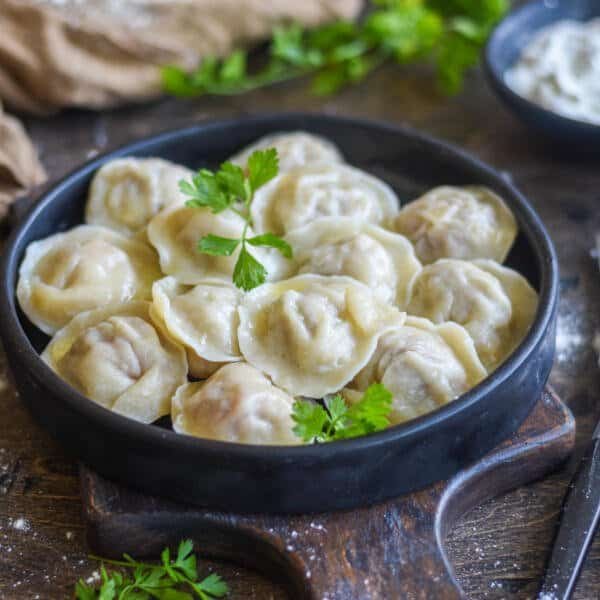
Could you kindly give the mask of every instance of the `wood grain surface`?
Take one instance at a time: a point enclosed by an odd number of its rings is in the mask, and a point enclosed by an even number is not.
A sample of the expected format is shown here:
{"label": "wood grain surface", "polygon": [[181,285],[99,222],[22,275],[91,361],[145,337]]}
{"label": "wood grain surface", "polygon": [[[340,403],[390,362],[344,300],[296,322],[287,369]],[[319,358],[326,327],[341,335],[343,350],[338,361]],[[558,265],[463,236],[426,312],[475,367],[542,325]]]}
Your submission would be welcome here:
{"label": "wood grain surface", "polygon": [[166,544],[174,548],[183,536],[190,536],[211,555],[255,568],[284,582],[290,597],[306,600],[377,600],[387,598],[457,600],[464,596],[447,558],[445,538],[458,518],[482,502],[515,487],[538,479],[560,465],[573,451],[576,424],[570,410],[549,390],[543,392],[535,407],[517,433],[477,462],[448,480],[411,494],[375,505],[352,510],[308,515],[240,515],[205,510],[147,496],[106,480],[83,466],[81,471],[82,495],[88,542],[95,554],[118,558],[124,553],[139,557],[155,556]]}
{"label": "wood grain surface", "polygon": [[[600,155],[577,156],[558,146],[545,143],[504,111],[479,73],[472,74],[462,95],[448,99],[437,92],[427,69],[386,69],[379,71],[367,83],[328,100],[310,96],[299,81],[233,99],[170,100],[103,113],[72,111],[47,119],[25,119],[51,177],[58,178],[95,153],[140,137],[207,118],[238,115],[253,111],[304,110],[373,117],[410,125],[456,143],[512,176],[540,213],[557,246],[562,276],[557,358],[550,381],[577,416],[578,446],[574,459],[555,475],[485,503],[461,519],[449,537],[449,556],[463,589],[470,598],[534,598],[548,553],[558,509],[575,464],[600,414],[600,373],[591,344],[595,330],[600,328],[600,274],[591,253],[595,231],[600,230]],[[76,466],[44,432],[37,428],[18,401],[1,357],[0,366],[0,599],[67,599],[77,577],[90,577],[97,566],[86,558]],[[232,598],[285,599],[284,589],[249,570],[227,564],[205,561],[206,570],[216,569],[232,584]],[[600,539],[596,539],[574,597],[578,600],[597,598],[600,587]]]}

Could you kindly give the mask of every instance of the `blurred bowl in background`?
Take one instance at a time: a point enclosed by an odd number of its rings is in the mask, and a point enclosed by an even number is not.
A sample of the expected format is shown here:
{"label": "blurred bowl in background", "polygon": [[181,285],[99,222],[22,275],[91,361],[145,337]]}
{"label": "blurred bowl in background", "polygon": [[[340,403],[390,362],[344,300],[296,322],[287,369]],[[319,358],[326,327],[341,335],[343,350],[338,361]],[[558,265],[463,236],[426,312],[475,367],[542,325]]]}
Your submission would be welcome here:
{"label": "blurred bowl in background", "polygon": [[515,64],[524,48],[534,35],[541,29],[563,20],[587,21],[600,16],[600,2],[596,0],[536,0],[513,10],[503,19],[493,32],[487,44],[484,54],[484,68],[492,87],[503,102],[521,121],[555,141],[561,141],[584,146],[600,146],[600,126],[566,117],[545,108],[523,97],[509,87],[505,80],[506,72]]}

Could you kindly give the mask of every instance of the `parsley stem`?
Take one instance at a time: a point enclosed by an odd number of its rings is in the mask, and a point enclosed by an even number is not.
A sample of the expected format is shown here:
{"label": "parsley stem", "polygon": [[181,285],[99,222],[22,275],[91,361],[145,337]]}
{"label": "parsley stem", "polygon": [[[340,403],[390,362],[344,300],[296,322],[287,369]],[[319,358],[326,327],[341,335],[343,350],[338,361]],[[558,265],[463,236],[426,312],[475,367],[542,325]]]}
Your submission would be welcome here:
{"label": "parsley stem", "polygon": [[250,222],[246,221],[242,234],[241,238],[242,250],[246,249],[245,248],[246,239],[247,231],[249,227],[249,223]]}
{"label": "parsley stem", "polygon": [[231,206],[230,209],[231,210],[238,215],[247,222],[248,218],[246,214],[239,210]]}
{"label": "parsley stem", "polygon": [[116,566],[121,566],[131,568],[135,566],[145,567],[150,568],[155,568],[161,565],[157,564],[138,562],[136,561],[132,563],[128,561],[116,560],[109,559],[95,555],[89,553],[88,557],[89,559],[101,562],[103,564],[108,564]]}

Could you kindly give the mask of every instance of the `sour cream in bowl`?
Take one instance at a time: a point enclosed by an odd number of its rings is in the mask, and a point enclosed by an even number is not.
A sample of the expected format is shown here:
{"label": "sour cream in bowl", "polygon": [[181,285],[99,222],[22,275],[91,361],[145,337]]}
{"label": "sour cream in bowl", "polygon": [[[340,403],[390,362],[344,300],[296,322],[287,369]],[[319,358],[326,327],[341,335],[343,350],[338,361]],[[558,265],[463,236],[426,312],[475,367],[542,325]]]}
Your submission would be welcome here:
{"label": "sour cream in bowl", "polygon": [[584,148],[598,148],[600,144],[600,3],[591,0],[574,2],[567,0],[539,0],[512,11],[499,25],[491,36],[486,49],[484,62],[489,80],[498,95],[517,117],[549,138],[574,143]]}
{"label": "sour cream in bowl", "polygon": [[516,63],[505,73],[505,81],[511,88],[522,96],[554,112],[573,119],[600,125],[600,17],[587,22],[567,20],[560,21],[537,32],[525,47]]}

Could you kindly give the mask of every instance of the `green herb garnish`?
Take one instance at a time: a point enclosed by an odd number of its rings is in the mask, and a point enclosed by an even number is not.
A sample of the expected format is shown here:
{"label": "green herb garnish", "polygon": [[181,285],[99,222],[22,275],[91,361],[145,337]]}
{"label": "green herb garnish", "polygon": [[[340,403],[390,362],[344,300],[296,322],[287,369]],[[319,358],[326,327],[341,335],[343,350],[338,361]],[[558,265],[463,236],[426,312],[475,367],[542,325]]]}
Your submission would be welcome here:
{"label": "green herb garnish", "polygon": [[268,247],[276,249],[286,258],[292,258],[292,248],[286,241],[272,233],[265,233],[247,238],[248,229],[252,227],[251,206],[255,192],[278,174],[278,158],[276,149],[254,151],[249,158],[245,170],[230,162],[224,162],[216,173],[202,168],[190,181],[180,180],[180,190],[191,199],[186,202],[187,207],[208,208],[215,214],[228,209],[239,215],[245,222],[241,238],[226,238],[211,234],[204,236],[199,240],[197,248],[199,252],[213,256],[231,256],[240,246],[240,251],[233,273],[233,281],[236,286],[246,291],[253,289],[265,282],[268,274],[265,268],[247,249],[247,245]]}
{"label": "green herb garnish", "polygon": [[189,74],[177,67],[170,66],[162,69],[164,88],[168,93],[182,97],[198,96],[206,94],[223,95],[238,94],[286,80],[308,75],[313,75],[312,92],[324,95],[333,94],[343,87],[361,81],[376,68],[386,62],[404,63],[428,62],[434,65],[443,90],[451,94],[460,90],[467,70],[478,63],[481,50],[494,26],[509,8],[509,0],[374,0],[374,7],[360,23],[342,20],[307,31],[297,24],[275,29],[269,48],[266,64],[257,70],[249,70],[247,53],[239,49],[221,61],[213,57],[206,58],[195,72]]}
{"label": "green herb garnish", "polygon": [[392,404],[392,394],[381,384],[373,384],[365,392],[360,401],[349,406],[340,394],[324,399],[324,406],[315,402],[307,400],[296,400],[293,406],[292,418],[296,424],[292,431],[305,442],[326,442],[363,436],[386,428],[391,424],[388,417]]}
{"label": "green herb garnish", "polygon": [[[93,556],[91,557],[102,562],[101,571],[101,580],[98,587],[90,585],[81,580],[76,584],[75,595],[76,600],[195,600],[212,600],[224,597],[229,591],[226,583],[216,574],[212,574],[199,581],[198,577],[196,557],[193,553],[193,541],[184,539],[179,545],[176,558],[172,559],[168,547],[161,552],[161,564],[151,564],[136,561],[125,553],[123,561],[109,560]],[[108,572],[104,564],[118,566],[121,570]]]}

